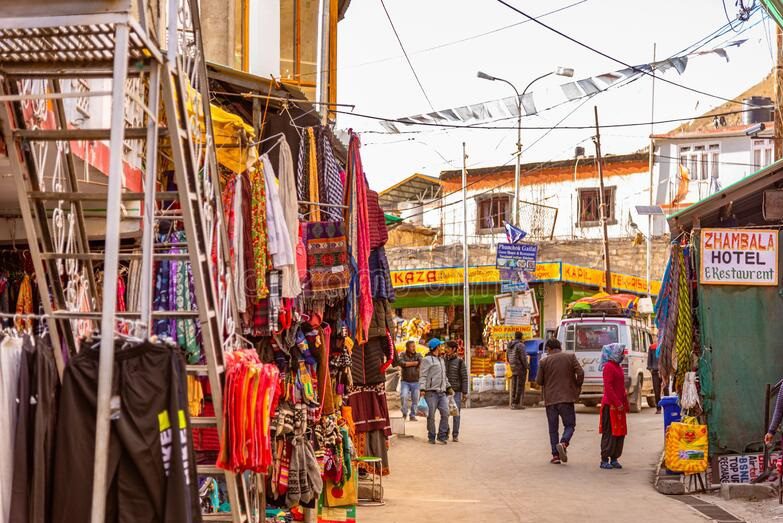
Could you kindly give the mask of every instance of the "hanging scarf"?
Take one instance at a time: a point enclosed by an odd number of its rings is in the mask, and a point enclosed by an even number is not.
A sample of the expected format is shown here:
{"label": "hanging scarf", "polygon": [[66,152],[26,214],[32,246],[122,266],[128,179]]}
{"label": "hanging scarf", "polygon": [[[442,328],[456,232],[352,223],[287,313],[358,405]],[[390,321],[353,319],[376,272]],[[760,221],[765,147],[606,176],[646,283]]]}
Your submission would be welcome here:
{"label": "hanging scarf", "polygon": [[309,222],[304,224],[306,232],[308,278],[306,288],[309,305],[314,307],[316,302],[328,303],[344,297],[349,286],[351,276],[350,272],[344,223],[340,221],[328,221],[324,222]]}
{"label": "hanging scarf", "polygon": [[606,364],[611,361],[620,364],[624,357],[625,345],[618,343],[612,343],[603,346],[601,352],[599,367],[599,371],[603,371]]}
{"label": "hanging scarf", "polygon": [[340,177],[339,167],[334,157],[330,137],[330,132],[328,128],[322,127],[318,127],[318,148],[320,161],[319,166],[319,177],[322,190],[322,202],[331,205],[325,208],[323,212],[329,220],[342,220],[342,210],[338,207],[343,201],[343,186]]}
{"label": "hanging scarf", "polygon": [[307,128],[308,150],[308,174],[309,196],[309,201],[315,203],[310,206],[309,221],[321,221],[320,206],[315,204],[320,203],[320,198],[318,178],[318,170],[316,145],[313,127]]}
{"label": "hanging scarf", "polygon": [[274,268],[279,270],[294,263],[294,253],[280,197],[275,174],[267,154],[261,157],[267,193],[266,209],[267,213],[268,249]]}
{"label": "hanging scarf", "polygon": [[359,343],[366,342],[373,312],[372,297],[369,269],[370,241],[367,193],[367,183],[363,169],[359,150],[360,142],[359,136],[351,132],[348,157],[348,181],[350,189],[351,199],[348,212],[351,219],[351,233],[349,237],[351,252],[356,263],[358,271],[355,296],[358,297],[358,323],[355,334]]}
{"label": "hanging scarf", "polygon": [[[16,307],[16,313],[28,315],[33,313],[33,296],[30,276],[25,274],[21,282],[18,293],[18,297]],[[24,320],[20,319],[16,320],[15,325],[17,330],[23,330],[32,331],[32,318],[28,318]]]}
{"label": "hanging scarf", "polygon": [[688,250],[686,247],[681,253],[678,260],[679,268],[677,306],[678,310],[677,325],[674,343],[676,359],[675,389],[681,391],[684,380],[685,374],[691,370],[691,356],[693,340],[692,315],[690,293],[690,282],[687,258]]}
{"label": "hanging scarf", "polygon": [[268,293],[266,281],[266,273],[269,267],[267,247],[266,193],[263,171],[263,164],[259,162],[249,173],[251,188],[252,211],[251,220],[252,241],[254,257],[254,263],[256,286],[256,294],[257,300],[266,297]]}
{"label": "hanging scarf", "polygon": [[[297,189],[293,168],[293,161],[290,148],[286,140],[282,138],[279,147],[279,169],[280,201],[283,209],[284,217],[289,239],[293,248],[296,249],[299,243],[299,233]],[[281,277],[281,290],[283,298],[296,298],[302,291],[298,273],[298,263],[297,256],[294,256],[293,264],[283,267]]]}
{"label": "hanging scarf", "polygon": [[[126,312],[127,310],[125,295],[126,293],[126,286],[123,277],[119,274],[117,282],[117,297],[116,308],[117,312]],[[119,333],[125,334],[129,334],[129,326],[124,323],[118,323],[116,328]]]}

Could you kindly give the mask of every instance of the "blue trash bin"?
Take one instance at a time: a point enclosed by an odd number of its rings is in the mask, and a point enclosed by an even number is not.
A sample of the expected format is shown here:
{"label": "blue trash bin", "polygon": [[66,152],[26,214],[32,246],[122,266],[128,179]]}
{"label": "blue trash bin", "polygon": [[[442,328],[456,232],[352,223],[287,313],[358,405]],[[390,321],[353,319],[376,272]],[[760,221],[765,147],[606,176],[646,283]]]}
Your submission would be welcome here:
{"label": "blue trash bin", "polygon": [[658,405],[663,409],[664,429],[664,434],[671,423],[681,421],[681,408],[678,402],[679,399],[677,395],[676,395],[662,397]]}
{"label": "blue trash bin", "polygon": [[531,339],[524,342],[526,354],[529,356],[529,368],[528,381],[532,382],[536,379],[540,356],[540,350],[543,345],[543,340],[539,339]]}

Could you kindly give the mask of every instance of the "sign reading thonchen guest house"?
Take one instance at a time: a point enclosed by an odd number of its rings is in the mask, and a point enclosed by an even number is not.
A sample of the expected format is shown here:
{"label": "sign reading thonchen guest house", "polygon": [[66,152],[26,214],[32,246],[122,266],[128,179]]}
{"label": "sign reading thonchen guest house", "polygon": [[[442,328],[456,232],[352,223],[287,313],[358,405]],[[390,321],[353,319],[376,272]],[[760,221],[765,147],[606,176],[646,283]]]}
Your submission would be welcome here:
{"label": "sign reading thonchen guest house", "polygon": [[701,256],[700,283],[711,285],[739,285],[774,286],[778,284],[778,231],[763,229],[702,229],[701,234]]}

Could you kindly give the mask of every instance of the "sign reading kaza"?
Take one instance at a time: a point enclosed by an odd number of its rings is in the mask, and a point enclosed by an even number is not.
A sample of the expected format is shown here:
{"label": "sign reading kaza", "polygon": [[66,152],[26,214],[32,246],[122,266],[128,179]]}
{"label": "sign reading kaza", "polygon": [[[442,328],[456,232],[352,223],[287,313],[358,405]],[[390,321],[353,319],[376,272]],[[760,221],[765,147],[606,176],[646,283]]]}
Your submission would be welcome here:
{"label": "sign reading kaza", "polygon": [[501,243],[497,244],[496,263],[498,269],[511,269],[531,272],[535,271],[536,267],[537,251],[538,247],[534,244],[525,244],[519,243],[515,244],[505,243]]}
{"label": "sign reading kaza", "polygon": [[776,286],[778,282],[778,234],[777,230],[747,229],[701,229],[701,252],[700,283],[711,285],[761,285]]}

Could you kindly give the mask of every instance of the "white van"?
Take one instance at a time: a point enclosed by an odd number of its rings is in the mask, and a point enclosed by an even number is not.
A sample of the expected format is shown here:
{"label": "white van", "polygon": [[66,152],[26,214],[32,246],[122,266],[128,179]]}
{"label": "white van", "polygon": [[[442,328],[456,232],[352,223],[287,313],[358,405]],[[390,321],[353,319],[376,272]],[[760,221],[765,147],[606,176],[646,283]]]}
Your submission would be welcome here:
{"label": "white van", "polygon": [[626,356],[622,364],[631,411],[636,413],[641,412],[645,399],[649,406],[655,406],[651,374],[647,367],[648,351],[653,339],[650,332],[638,318],[620,316],[610,316],[586,313],[577,317],[562,318],[556,335],[565,351],[574,352],[584,370],[585,378],[579,402],[590,407],[598,405],[603,397],[603,379],[599,366],[602,346],[611,343],[620,343],[626,346]]}

